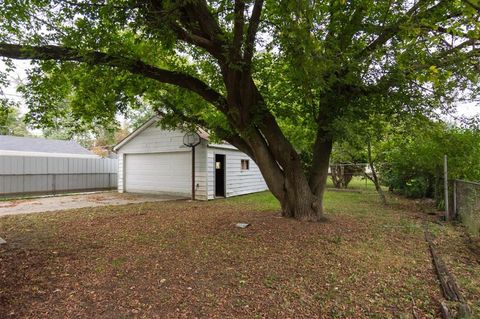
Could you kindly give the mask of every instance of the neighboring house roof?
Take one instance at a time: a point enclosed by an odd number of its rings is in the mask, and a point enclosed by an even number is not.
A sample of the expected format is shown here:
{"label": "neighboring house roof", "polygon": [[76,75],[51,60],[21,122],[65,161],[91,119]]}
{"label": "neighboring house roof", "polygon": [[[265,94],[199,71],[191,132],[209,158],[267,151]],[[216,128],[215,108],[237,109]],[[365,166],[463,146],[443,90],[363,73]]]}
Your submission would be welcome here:
{"label": "neighboring house roof", "polygon": [[97,156],[74,141],[57,140],[33,137],[20,137],[16,136],[0,135],[0,154],[5,155],[31,155],[54,156],[63,156],[84,157],[97,157]]}
{"label": "neighboring house roof", "polygon": [[[162,117],[155,115],[148,120],[135,130],[116,145],[112,150],[117,151],[122,147],[146,129],[155,123],[157,123]],[[204,130],[205,129],[198,128],[197,133],[200,137],[208,142],[209,140],[209,133]],[[208,146],[219,148],[237,149],[237,148],[227,143],[221,144],[208,144]]]}

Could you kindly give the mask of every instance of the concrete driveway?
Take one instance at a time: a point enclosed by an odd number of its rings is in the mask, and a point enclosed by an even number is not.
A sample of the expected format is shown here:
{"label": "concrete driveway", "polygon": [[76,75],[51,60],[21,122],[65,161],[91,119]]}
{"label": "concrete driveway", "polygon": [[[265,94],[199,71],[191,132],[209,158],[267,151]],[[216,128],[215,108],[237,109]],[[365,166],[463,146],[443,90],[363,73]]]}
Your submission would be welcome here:
{"label": "concrete driveway", "polygon": [[133,203],[138,203],[164,201],[177,200],[186,198],[164,195],[154,195],[128,194],[122,194],[115,192],[101,192],[95,193],[41,197],[29,199],[17,199],[5,201],[0,201],[0,216],[35,213],[51,211],[64,210],[88,207],[93,207],[113,205],[123,205]]}

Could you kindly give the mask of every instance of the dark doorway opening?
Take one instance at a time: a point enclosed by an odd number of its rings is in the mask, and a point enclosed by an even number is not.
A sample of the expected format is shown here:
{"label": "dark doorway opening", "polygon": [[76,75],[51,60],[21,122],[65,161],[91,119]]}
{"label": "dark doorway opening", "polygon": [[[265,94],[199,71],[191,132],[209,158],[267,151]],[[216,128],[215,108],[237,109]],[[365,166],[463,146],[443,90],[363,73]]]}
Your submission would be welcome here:
{"label": "dark doorway opening", "polygon": [[225,197],[225,155],[217,154],[215,156],[215,196],[218,197]]}

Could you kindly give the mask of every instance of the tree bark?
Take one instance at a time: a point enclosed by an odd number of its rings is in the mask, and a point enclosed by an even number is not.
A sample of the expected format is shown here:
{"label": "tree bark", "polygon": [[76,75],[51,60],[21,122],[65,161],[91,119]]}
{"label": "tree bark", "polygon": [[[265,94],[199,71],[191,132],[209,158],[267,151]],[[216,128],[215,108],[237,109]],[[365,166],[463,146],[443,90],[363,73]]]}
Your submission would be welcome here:
{"label": "tree bark", "polygon": [[343,180],[343,176],[339,165],[332,165],[330,168],[331,172],[331,176],[333,184],[334,187],[338,189],[342,188]]}
{"label": "tree bark", "polygon": [[262,134],[265,138],[269,149],[284,173],[285,179],[284,187],[285,191],[285,199],[281,202],[283,216],[288,217],[293,217],[297,219],[309,221],[324,221],[322,199],[313,192],[306,175],[299,155],[293,146],[287,139],[281,130],[272,114],[267,110],[265,110],[261,123],[260,129]]}
{"label": "tree bark", "polygon": [[311,169],[309,173],[309,185],[313,193],[318,198],[318,202],[319,208],[323,214],[323,203],[324,193],[326,188],[326,184],[328,177],[328,172],[330,160],[330,156],[332,151],[333,143],[332,139],[328,136],[324,130],[320,129],[319,128],[313,150],[313,157]]}
{"label": "tree bark", "polygon": [[[251,132],[246,140],[251,148],[256,162],[271,192],[280,201],[282,216],[307,221],[321,221],[325,220],[323,213],[322,199],[314,194],[308,183],[305,173],[303,170],[299,156],[288,141],[283,134],[276,134],[262,126],[263,130],[258,129]],[[265,123],[270,122],[265,118]],[[267,124],[270,129],[273,127]]]}
{"label": "tree bark", "polygon": [[374,166],[374,162],[372,158],[371,143],[372,142],[368,141],[367,148],[367,153],[369,165],[371,169],[372,173],[372,174],[371,178],[368,174],[365,173],[366,177],[367,177],[374,183],[376,191],[377,191],[382,202],[382,203],[386,205],[387,203],[386,197],[382,189]]}

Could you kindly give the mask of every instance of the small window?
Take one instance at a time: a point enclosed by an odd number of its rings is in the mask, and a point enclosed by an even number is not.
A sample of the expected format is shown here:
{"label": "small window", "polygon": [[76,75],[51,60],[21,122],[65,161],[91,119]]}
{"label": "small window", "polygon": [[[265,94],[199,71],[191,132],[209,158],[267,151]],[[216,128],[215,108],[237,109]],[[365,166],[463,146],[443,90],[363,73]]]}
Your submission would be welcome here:
{"label": "small window", "polygon": [[249,160],[242,159],[241,162],[241,169],[244,170],[249,170]]}

